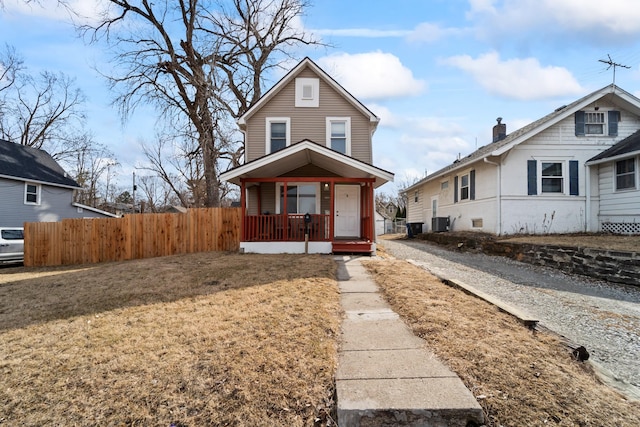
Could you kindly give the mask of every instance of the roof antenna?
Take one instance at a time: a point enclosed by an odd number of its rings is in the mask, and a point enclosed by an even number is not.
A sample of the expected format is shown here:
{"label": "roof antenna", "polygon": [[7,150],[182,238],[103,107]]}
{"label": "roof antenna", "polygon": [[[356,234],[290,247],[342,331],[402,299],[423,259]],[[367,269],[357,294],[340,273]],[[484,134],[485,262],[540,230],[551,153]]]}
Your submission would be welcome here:
{"label": "roof antenna", "polygon": [[615,85],[615,83],[616,67],[620,67],[628,69],[632,68],[631,67],[617,63],[613,61],[609,54],[607,55],[609,60],[603,60],[601,59],[597,61],[610,65],[607,69],[608,70],[613,67],[613,85]]}

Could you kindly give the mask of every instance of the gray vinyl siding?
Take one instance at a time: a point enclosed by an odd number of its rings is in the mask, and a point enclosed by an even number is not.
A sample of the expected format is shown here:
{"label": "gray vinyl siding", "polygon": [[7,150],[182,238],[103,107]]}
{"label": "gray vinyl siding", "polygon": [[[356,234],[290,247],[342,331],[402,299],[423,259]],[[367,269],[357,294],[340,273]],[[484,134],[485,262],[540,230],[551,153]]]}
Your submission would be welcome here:
{"label": "gray vinyl siding", "polygon": [[[247,161],[251,161],[265,155],[266,137],[266,117],[286,117],[290,118],[292,144],[307,139],[322,145],[326,145],[326,117],[351,117],[351,156],[368,164],[372,164],[371,139],[371,124],[368,116],[364,115],[335,90],[320,78],[319,85],[319,108],[295,107],[295,78],[294,78],[259,110],[247,120],[246,139],[246,145]],[[305,77],[314,78],[318,76],[307,68],[300,72],[296,77]]]}
{"label": "gray vinyl siding", "polygon": [[105,216],[85,210],[80,210],[72,205],[73,199],[73,190],[54,186],[41,185],[40,192],[40,201],[39,205],[24,204],[25,181],[20,181],[0,178],[0,226],[9,227],[22,227],[25,222],[55,222],[67,218],[80,218],[101,217]]}

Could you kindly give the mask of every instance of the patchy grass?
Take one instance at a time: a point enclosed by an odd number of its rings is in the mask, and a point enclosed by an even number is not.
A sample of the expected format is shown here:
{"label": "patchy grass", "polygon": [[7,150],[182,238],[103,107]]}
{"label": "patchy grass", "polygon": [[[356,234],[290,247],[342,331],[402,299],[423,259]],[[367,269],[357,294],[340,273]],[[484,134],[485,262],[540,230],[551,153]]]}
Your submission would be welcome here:
{"label": "patchy grass", "polygon": [[340,313],[335,264],[329,257],[280,255],[275,256],[205,253],[72,268],[36,269],[14,268],[0,270],[0,425],[108,425],[165,426],[228,425],[247,426],[270,425],[307,426],[326,424],[332,410]]}
{"label": "patchy grass", "polygon": [[477,398],[485,413],[489,426],[547,426],[552,425],[589,427],[594,426],[640,426],[640,402],[631,402],[598,381],[589,364],[575,361],[566,347],[553,335],[528,330],[509,315],[502,312],[490,304],[448,286],[429,273],[404,261],[394,259],[379,252],[385,259],[363,262],[379,285],[393,309],[405,319],[416,335],[424,339],[437,355],[455,371]]}

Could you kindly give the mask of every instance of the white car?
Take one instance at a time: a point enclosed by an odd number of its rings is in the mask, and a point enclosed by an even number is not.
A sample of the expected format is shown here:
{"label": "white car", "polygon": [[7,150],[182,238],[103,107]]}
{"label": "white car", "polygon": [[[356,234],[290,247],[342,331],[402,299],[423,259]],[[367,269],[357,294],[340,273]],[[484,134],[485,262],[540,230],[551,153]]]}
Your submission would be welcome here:
{"label": "white car", "polygon": [[11,263],[19,263],[24,261],[24,232],[23,228],[13,227],[0,227],[0,264]]}

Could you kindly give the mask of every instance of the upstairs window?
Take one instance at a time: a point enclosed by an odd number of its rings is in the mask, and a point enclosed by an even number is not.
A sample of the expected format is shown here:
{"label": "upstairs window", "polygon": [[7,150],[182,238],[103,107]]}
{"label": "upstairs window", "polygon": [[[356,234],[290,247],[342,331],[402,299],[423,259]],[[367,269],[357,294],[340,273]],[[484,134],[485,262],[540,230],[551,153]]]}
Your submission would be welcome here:
{"label": "upstairs window", "polygon": [[327,146],[334,150],[347,155],[351,155],[350,124],[350,117],[327,117]]}
{"label": "upstairs window", "polygon": [[615,110],[611,110],[607,111],[577,111],[575,114],[575,136],[598,135],[618,136],[618,124],[620,120],[620,112]]}
{"label": "upstairs window", "polygon": [[585,112],[585,134],[598,135],[604,134],[605,118],[604,112]]}
{"label": "upstairs window", "polygon": [[542,162],[541,165],[542,193],[564,193],[564,187],[563,168],[561,162]]}
{"label": "upstairs window", "polygon": [[282,149],[289,145],[290,145],[290,118],[267,118],[266,123],[266,133],[267,137],[266,144],[266,154],[273,153]]}
{"label": "upstairs window", "polygon": [[627,159],[616,162],[616,177],[615,182],[616,186],[616,190],[624,190],[635,189],[636,187],[635,158],[630,158],[632,159]]}
{"label": "upstairs window", "polygon": [[25,204],[38,205],[40,204],[40,185],[25,183],[25,195],[24,202]]}

